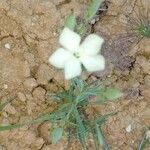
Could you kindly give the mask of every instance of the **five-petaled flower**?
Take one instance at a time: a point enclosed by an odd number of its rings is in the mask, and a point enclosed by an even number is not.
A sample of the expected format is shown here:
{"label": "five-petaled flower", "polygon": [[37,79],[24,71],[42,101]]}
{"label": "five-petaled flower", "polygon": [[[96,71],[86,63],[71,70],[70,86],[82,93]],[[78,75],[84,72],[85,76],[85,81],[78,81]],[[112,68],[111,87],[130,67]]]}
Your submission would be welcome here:
{"label": "five-petaled flower", "polygon": [[59,41],[59,42],[62,47],[63,48],[59,48],[50,56],[49,61],[52,65],[58,68],[63,69],[64,69],[65,77],[65,79],[70,79],[80,75],[82,71],[82,64],[87,70],[87,71],[91,72],[103,70],[105,67],[105,60],[103,56],[99,54],[99,52],[101,48],[104,41],[102,38],[95,34],[91,34],[85,38],[85,39],[81,44],[81,38],[79,35],[68,28],[64,28],[60,36]]}

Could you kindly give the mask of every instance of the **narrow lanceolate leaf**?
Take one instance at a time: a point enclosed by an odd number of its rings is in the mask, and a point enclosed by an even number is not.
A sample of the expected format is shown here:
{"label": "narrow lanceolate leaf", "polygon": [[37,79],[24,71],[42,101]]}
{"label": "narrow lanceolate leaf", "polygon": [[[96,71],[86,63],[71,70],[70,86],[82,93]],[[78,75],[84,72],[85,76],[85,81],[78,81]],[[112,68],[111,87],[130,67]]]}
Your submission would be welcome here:
{"label": "narrow lanceolate leaf", "polygon": [[63,102],[65,100],[69,101],[71,101],[69,100],[73,98],[71,97],[69,91],[61,91],[63,92],[59,92],[52,97],[57,101]]}
{"label": "narrow lanceolate leaf", "polygon": [[47,114],[39,117],[31,122],[31,124],[35,124],[44,122],[45,121],[54,121],[59,120],[65,118],[66,115],[69,110],[70,106],[69,104],[65,104],[60,107],[55,111],[50,114]]}
{"label": "narrow lanceolate leaf", "polygon": [[96,132],[95,129],[96,128],[92,129],[92,133],[94,142],[94,150],[98,150],[99,149],[99,145]]}
{"label": "narrow lanceolate leaf", "polygon": [[146,146],[149,142],[149,140],[147,136],[147,130],[144,134],[144,135],[139,145],[138,150],[144,150]]}
{"label": "narrow lanceolate leaf", "polygon": [[80,142],[84,148],[85,150],[86,148],[86,129],[83,123],[79,113],[77,109],[75,107],[74,110],[74,114],[76,119],[77,125],[77,134],[80,141]]}
{"label": "narrow lanceolate leaf", "polygon": [[122,95],[123,97],[123,93],[116,89],[107,89],[105,92],[105,96],[107,99],[114,100],[121,97]]}
{"label": "narrow lanceolate leaf", "polygon": [[13,129],[18,128],[23,126],[25,124],[15,124],[13,125],[3,125],[5,126],[1,125],[0,126],[0,131],[4,131]]}
{"label": "narrow lanceolate leaf", "polygon": [[45,122],[43,121],[48,121],[52,119],[51,114],[48,114],[41,116],[31,122],[31,124],[35,124]]}
{"label": "narrow lanceolate leaf", "polygon": [[86,102],[90,96],[96,96],[99,92],[99,87],[97,86],[93,87],[95,86],[91,87],[85,87],[83,91],[80,93],[78,95],[76,99],[78,102],[81,102],[85,100]]}
{"label": "narrow lanceolate leaf", "polygon": [[72,13],[72,14],[68,16],[65,22],[65,27],[70,28],[68,29],[74,30],[76,26],[76,24],[77,24],[75,15]]}
{"label": "narrow lanceolate leaf", "polygon": [[59,128],[55,128],[52,132],[51,134],[52,142],[52,143],[56,144],[62,137],[63,133],[63,129],[58,127]]}
{"label": "narrow lanceolate leaf", "polygon": [[97,123],[95,128],[96,128],[97,137],[100,145],[102,146],[103,150],[109,150],[109,148],[105,138],[103,134],[101,129],[100,129],[98,124]]}
{"label": "narrow lanceolate leaf", "polygon": [[85,21],[88,22],[94,17],[100,6],[102,1],[100,0],[93,0],[91,4],[87,9],[84,16]]}
{"label": "narrow lanceolate leaf", "polygon": [[107,120],[108,118],[108,117],[112,116],[116,114],[116,112],[110,112],[112,113],[108,113],[101,116],[98,116],[95,120],[96,123],[100,125],[104,124]]}
{"label": "narrow lanceolate leaf", "polygon": [[73,78],[71,81],[71,83],[75,90],[76,88],[78,92],[81,92],[86,85],[86,82],[80,77],[75,77],[77,78]]}
{"label": "narrow lanceolate leaf", "polygon": [[102,89],[101,89],[98,95],[99,95],[100,98],[101,99],[96,102],[102,102],[100,101],[105,102],[107,100],[115,100],[121,97],[122,95],[123,97],[123,93],[120,91],[116,89],[108,88],[104,89],[106,88]]}

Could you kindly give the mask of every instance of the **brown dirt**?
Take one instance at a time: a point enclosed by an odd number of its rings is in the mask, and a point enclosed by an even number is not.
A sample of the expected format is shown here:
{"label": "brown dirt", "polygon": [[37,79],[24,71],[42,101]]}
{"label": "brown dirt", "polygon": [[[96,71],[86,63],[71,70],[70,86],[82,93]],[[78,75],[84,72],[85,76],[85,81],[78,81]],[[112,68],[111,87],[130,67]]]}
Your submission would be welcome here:
{"label": "brown dirt", "polygon": [[[55,106],[47,96],[50,92],[54,92],[63,87],[67,87],[67,84],[63,77],[63,73],[49,65],[47,60],[50,54],[59,46],[57,41],[59,33],[58,29],[63,25],[64,20],[73,8],[76,15],[81,15],[85,9],[87,4],[91,0],[36,0],[1,0],[0,3],[0,96],[2,104],[15,95],[17,97],[11,103],[4,108],[0,115],[0,123],[4,124],[22,122],[26,122],[31,120],[46,112],[52,112]],[[108,8],[107,12],[98,14],[99,20],[92,26],[91,31],[103,36],[106,41],[104,46],[102,52],[107,59],[107,69],[103,72],[98,72],[91,75],[90,79],[98,78],[103,80],[107,77],[109,81],[108,85],[114,86],[121,89],[126,94],[117,103],[110,102],[104,105],[94,107],[95,112],[102,114],[114,111],[119,111],[116,115],[109,118],[104,128],[105,135],[112,150],[136,150],[139,143],[145,130],[150,124],[150,76],[150,39],[146,38],[141,39],[134,34],[130,28],[130,23],[129,18],[137,18],[140,9],[145,10],[149,4],[149,0],[118,0],[111,0],[109,3],[107,0]],[[39,125],[22,127],[22,128],[0,133],[0,150],[63,150],[66,146],[66,141],[62,141],[56,145],[51,144],[51,142],[48,138],[48,129],[52,126],[46,122]],[[81,150],[80,145],[76,142],[71,145],[72,149]],[[131,132],[126,131],[130,125],[131,127]],[[92,109],[88,108],[89,113],[92,114]]]}

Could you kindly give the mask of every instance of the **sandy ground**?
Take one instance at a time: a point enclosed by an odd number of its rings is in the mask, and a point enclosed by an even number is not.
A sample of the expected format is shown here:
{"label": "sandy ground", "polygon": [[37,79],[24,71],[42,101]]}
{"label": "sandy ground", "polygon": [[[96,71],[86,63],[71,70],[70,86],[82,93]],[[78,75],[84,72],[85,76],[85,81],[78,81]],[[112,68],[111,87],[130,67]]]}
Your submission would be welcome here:
{"label": "sandy ground", "polygon": [[[0,92],[1,104],[13,97],[17,97],[9,104],[8,104],[0,114],[0,123],[3,124],[23,122],[29,121],[44,113],[53,111],[55,105],[48,96],[49,92],[54,92],[61,88],[67,87],[67,82],[64,80],[63,73],[48,64],[48,58],[55,50],[58,46],[59,29],[63,24],[65,19],[73,8],[77,16],[82,16],[87,4],[91,0],[4,0],[0,0]],[[108,119],[103,129],[109,145],[112,150],[136,150],[145,130],[150,124],[150,42],[150,38],[141,38],[137,36],[133,30],[134,26],[144,14],[145,18],[150,17],[148,10],[149,0],[117,0],[111,0],[104,3],[104,7],[109,9],[101,12],[96,16],[100,19],[93,25],[89,25],[89,33],[94,32],[101,36],[106,40],[102,52],[107,60],[107,67],[105,71],[95,73],[85,77],[90,80],[104,80],[107,78],[109,81],[108,86],[120,88],[124,93],[124,97],[116,102],[110,102],[102,106],[96,105],[93,112],[90,106],[87,110],[91,114],[95,112],[102,114],[114,111],[118,111],[118,113]],[[22,127],[22,128],[0,133],[0,150],[64,150],[67,141],[62,141],[54,146],[49,139],[48,131],[50,124],[46,122],[39,125]],[[77,141],[71,145],[70,150],[79,150],[82,148]]]}

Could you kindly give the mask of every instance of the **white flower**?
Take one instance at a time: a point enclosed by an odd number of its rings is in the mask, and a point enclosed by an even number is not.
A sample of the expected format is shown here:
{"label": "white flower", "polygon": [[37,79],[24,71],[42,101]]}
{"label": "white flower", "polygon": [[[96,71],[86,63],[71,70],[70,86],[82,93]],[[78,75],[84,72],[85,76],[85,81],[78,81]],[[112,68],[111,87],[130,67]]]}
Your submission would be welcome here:
{"label": "white flower", "polygon": [[49,61],[52,65],[58,68],[64,69],[65,77],[66,79],[70,79],[80,75],[82,71],[82,64],[87,70],[87,71],[91,72],[103,70],[105,67],[105,60],[103,56],[99,54],[99,52],[101,48],[104,41],[102,38],[95,34],[92,34],[86,37],[84,41],[80,44],[81,40],[81,38],[79,35],[68,28],[64,28],[61,34],[59,40],[60,45],[61,43],[62,48],[59,48],[50,56]]}

